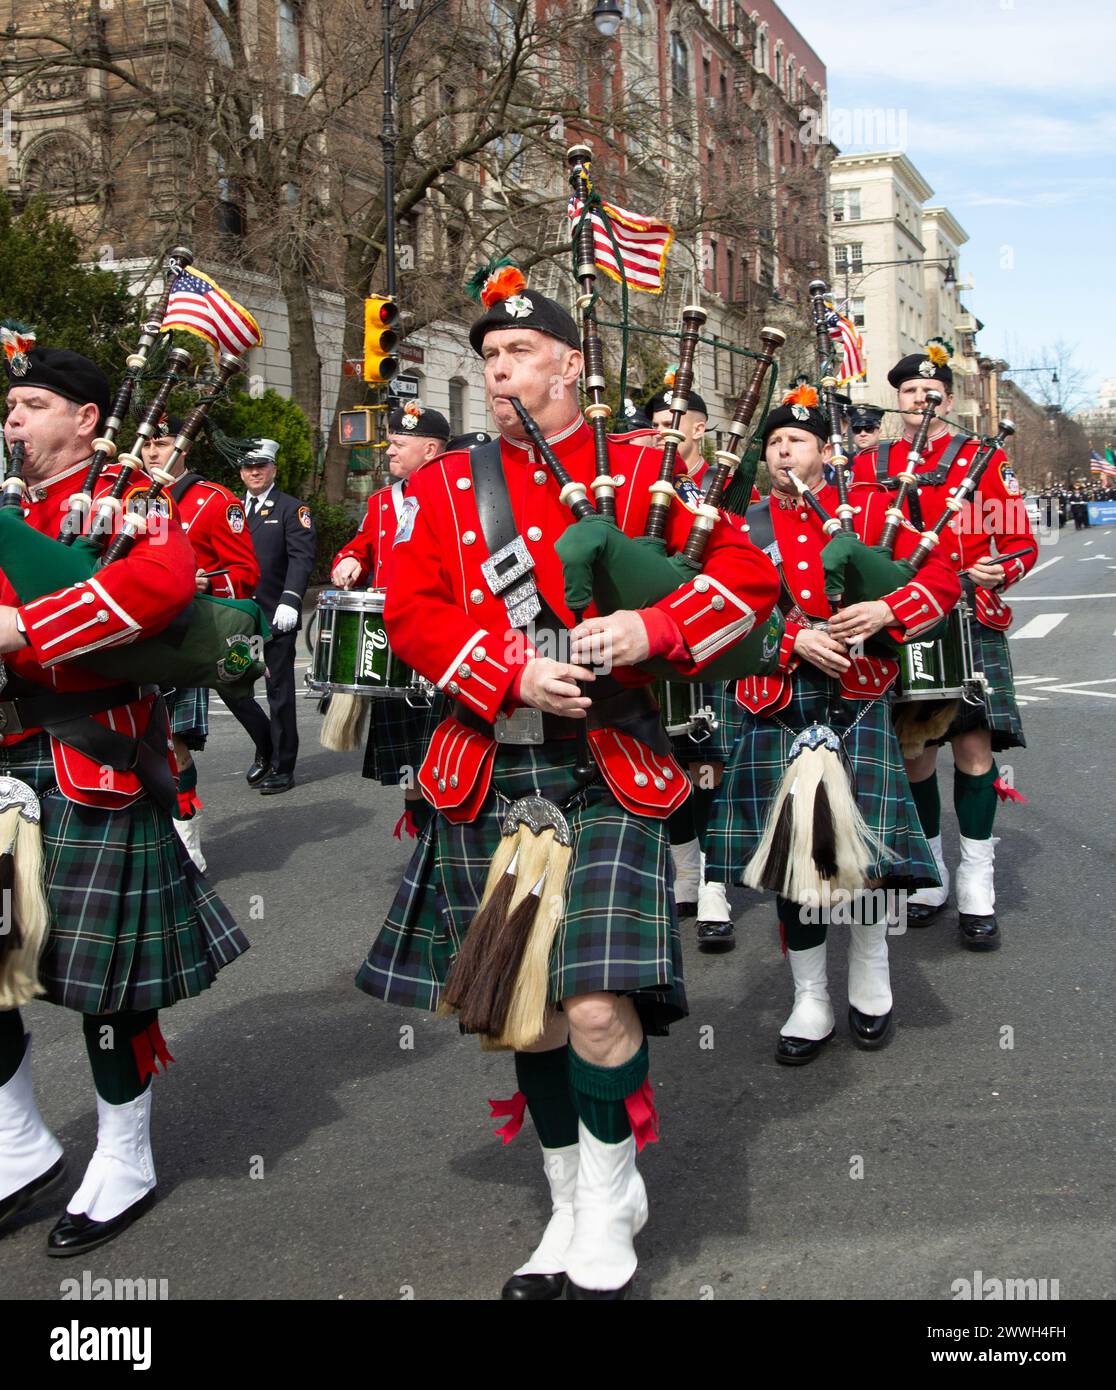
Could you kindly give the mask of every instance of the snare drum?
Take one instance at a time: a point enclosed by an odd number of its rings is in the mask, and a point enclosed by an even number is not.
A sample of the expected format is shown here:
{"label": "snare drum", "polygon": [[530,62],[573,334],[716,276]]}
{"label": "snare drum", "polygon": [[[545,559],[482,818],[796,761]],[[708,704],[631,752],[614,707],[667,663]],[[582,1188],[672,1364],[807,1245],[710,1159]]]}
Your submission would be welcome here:
{"label": "snare drum", "polygon": [[391,651],[383,618],[385,589],[361,591],[325,590],[320,595],[317,608],[317,640],[314,648],[312,668],[305,676],[309,689],[324,693],[340,692],[373,697],[428,701],[424,682]]}
{"label": "snare drum", "polygon": [[659,680],[650,688],[660,707],[665,730],[670,737],[688,737],[697,745],[706,742],[719,726],[718,718],[708,702],[702,698],[706,691],[699,682],[676,682]]}
{"label": "snare drum", "polygon": [[973,616],[968,605],[963,598],[945,620],[945,630],[933,641],[905,643],[897,652],[900,668],[898,702],[965,700],[978,703],[983,699],[984,683],[983,674],[975,670],[970,624]]}

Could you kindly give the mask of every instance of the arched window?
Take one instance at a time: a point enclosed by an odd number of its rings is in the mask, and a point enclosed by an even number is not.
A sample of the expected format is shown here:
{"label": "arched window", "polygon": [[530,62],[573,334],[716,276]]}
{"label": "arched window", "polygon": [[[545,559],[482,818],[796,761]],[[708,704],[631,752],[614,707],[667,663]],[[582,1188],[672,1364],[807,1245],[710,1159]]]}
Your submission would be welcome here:
{"label": "arched window", "polygon": [[766,23],[758,25],[756,32],[754,59],[754,63],[757,69],[766,73],[768,69],[769,52],[768,47],[768,31]]}
{"label": "arched window", "polygon": [[669,53],[672,85],[677,95],[690,96],[689,52],[681,34],[676,31],[671,31],[669,41]]}
{"label": "arched window", "polygon": [[775,81],[777,86],[781,88],[783,84],[784,76],[783,52],[781,43],[777,43],[775,53]]}
{"label": "arched window", "polygon": [[786,87],[788,99],[793,102],[796,98],[797,94],[796,67],[796,56],[792,54],[787,62],[786,73]]}

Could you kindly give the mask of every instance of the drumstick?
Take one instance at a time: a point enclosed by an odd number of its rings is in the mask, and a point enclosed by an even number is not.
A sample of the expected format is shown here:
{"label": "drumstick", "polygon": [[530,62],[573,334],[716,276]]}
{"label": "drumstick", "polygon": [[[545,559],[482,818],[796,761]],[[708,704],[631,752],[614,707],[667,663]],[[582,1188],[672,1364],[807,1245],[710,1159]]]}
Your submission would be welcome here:
{"label": "drumstick", "polygon": [[988,557],[986,563],[997,564],[1001,565],[1017,559],[1025,558],[1033,553],[1031,546],[1023,549],[1007,553],[998,554],[993,557]]}
{"label": "drumstick", "polygon": [[202,571],[202,577],[210,578],[228,574],[229,572],[228,567],[206,572]]}

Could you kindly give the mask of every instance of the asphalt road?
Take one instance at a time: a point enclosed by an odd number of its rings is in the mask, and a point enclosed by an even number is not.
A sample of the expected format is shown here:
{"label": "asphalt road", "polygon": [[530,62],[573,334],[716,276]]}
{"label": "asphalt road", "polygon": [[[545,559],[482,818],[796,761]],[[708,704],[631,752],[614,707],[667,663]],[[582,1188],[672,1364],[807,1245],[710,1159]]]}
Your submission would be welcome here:
{"label": "asphalt road", "polygon": [[[1016,591],[1016,631],[1041,614],[1065,614],[1046,636],[1012,640],[1029,746],[1010,756],[1016,783],[1031,800],[1000,813],[998,883],[1004,949],[985,956],[958,947],[952,910],[928,930],[891,938],[898,1031],[883,1053],[857,1052],[843,1027],[843,951],[830,951],[839,1033],[819,1062],[800,1070],[777,1067],[770,1054],[790,1000],[789,972],[778,953],[772,908],[737,894],[740,947],[729,957],[702,957],[686,939],[691,1017],[650,1049],[663,1138],[642,1157],[653,1213],[639,1246],[639,1298],[950,1299],[955,1281],[974,1277],[1057,1279],[1062,1300],[1116,1295],[1113,1135],[1113,954],[1116,842],[1110,795],[1116,752],[1116,528],[1063,533],[1040,557],[1048,566]],[[162,1016],[176,1064],[155,1085],[154,1134],[162,1200],[127,1235],[82,1260],[53,1262],[42,1254],[47,1229],[65,1202],[56,1198],[25,1215],[0,1245],[0,1291],[7,1298],[57,1299],[60,1280],[81,1275],[166,1279],[171,1299],[490,1298],[533,1245],[545,1219],[543,1178],[530,1125],[507,1150],[492,1135],[485,1100],[515,1090],[509,1059],[482,1053],[448,1022],[378,1004],[353,989],[352,977],[384,915],[409,851],[391,836],[400,796],[360,780],[358,758],[320,750],[314,704],[302,704],[299,786],[285,796],[261,799],[242,780],[251,752],[238,726],[219,706],[200,778],[210,875],[254,942],[207,994]],[[39,1101],[79,1176],[94,1143],[94,1100],[76,1016],[40,1003],[29,1008]],[[947,854],[957,859],[947,754],[942,778]]]}

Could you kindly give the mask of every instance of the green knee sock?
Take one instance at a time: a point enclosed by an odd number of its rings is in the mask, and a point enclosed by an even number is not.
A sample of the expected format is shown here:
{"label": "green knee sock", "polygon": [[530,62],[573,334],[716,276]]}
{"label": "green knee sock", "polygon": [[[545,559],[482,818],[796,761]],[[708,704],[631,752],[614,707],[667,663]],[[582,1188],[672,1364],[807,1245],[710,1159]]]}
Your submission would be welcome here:
{"label": "green knee sock", "polygon": [[925,780],[910,783],[910,788],[924,835],[930,840],[941,835],[941,800],[936,770]]}
{"label": "green knee sock", "polygon": [[802,906],[781,896],[776,896],[776,906],[778,917],[782,930],[784,943],[787,950],[805,950],[821,945],[827,938],[827,926],[824,921],[815,922],[802,920],[804,910]]}
{"label": "green knee sock", "polygon": [[693,818],[697,835],[703,846],[706,838],[717,788],[695,785],[691,800],[693,804]]}
{"label": "green knee sock", "polygon": [[667,818],[667,825],[670,845],[679,846],[691,842],[697,835],[694,818],[693,803],[692,795]]}
{"label": "green knee sock", "polygon": [[568,1052],[569,1080],[578,1115],[592,1135],[602,1142],[619,1143],[633,1133],[624,1100],[640,1088],[647,1077],[650,1068],[646,1038],[634,1056],[618,1067],[604,1067],[593,1064],[580,1057],[570,1045]]}
{"label": "green knee sock", "polygon": [[21,1017],[17,1008],[0,1012],[0,1086],[6,1085],[15,1075],[23,1059],[25,1048],[25,1035]]}
{"label": "green knee sock", "polygon": [[145,1091],[150,1083],[149,1075],[142,1082],[132,1041],[157,1021],[157,1010],[83,1016],[83,1031],[90,1064],[97,1093],[110,1104],[119,1105],[132,1101]]}
{"label": "green knee sock", "polygon": [[998,766],[994,765],[984,774],[970,775],[955,769],[954,778],[954,805],[961,835],[967,839],[984,840],[991,838],[997,805],[997,795],[993,784],[999,775]]}
{"label": "green knee sock", "polygon": [[578,1142],[578,1114],[571,1096],[567,1047],[563,1046],[543,1052],[515,1052],[515,1066],[518,1089],[524,1094],[541,1145],[546,1148],[563,1148]]}

